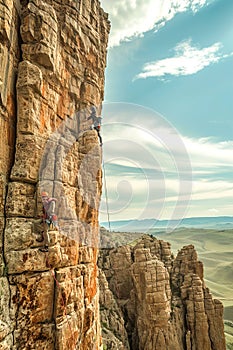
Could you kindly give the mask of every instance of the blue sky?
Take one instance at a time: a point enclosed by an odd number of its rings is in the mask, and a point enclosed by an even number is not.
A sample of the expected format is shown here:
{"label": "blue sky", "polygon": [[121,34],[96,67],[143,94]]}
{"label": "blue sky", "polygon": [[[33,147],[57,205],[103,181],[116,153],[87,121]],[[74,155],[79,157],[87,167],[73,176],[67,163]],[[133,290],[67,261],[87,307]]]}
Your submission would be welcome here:
{"label": "blue sky", "polygon": [[[178,150],[170,144],[161,151],[165,135],[177,133],[183,145],[183,163],[190,161],[192,172],[187,180],[190,185],[190,201],[186,187],[181,195],[187,194],[185,210],[176,213],[176,219],[180,215],[189,217],[194,216],[232,215],[233,181],[232,177],[233,143],[233,77],[233,23],[232,18],[233,4],[231,0],[151,0],[101,0],[102,6],[109,14],[112,25],[106,75],[105,98],[106,103],[119,102],[104,108],[103,114],[104,118],[103,133],[105,139],[104,156],[106,160],[106,170],[110,208],[112,220],[153,217],[162,219],[174,217],[174,208],[183,201],[179,200],[180,174],[183,170],[177,165]],[[140,171],[146,174],[154,168],[155,162],[160,164],[160,178],[163,178],[164,197],[159,206],[159,196],[154,195],[148,206],[148,197],[142,200],[140,193],[145,193],[145,185],[139,175]],[[149,157],[144,165],[145,133],[150,134],[152,129],[154,133],[149,148],[149,154],[153,153],[153,161]],[[132,150],[127,153],[128,141],[136,145],[142,145],[142,149],[133,154]],[[168,127],[168,134],[162,132],[162,138],[155,126],[161,122],[161,117],[164,121],[163,128]],[[105,220],[105,205],[103,200],[101,220]],[[121,142],[123,150],[117,157],[116,150]],[[132,126],[124,127],[124,120]],[[124,136],[123,143],[119,138],[119,134]],[[137,139],[132,139],[132,134],[137,134]],[[126,107],[127,116],[123,106],[129,103]],[[118,123],[113,128],[110,123]],[[134,118],[138,109],[138,118]],[[118,160],[124,155],[124,161]],[[146,207],[151,210],[142,211]],[[144,106],[145,110],[138,106]]]}

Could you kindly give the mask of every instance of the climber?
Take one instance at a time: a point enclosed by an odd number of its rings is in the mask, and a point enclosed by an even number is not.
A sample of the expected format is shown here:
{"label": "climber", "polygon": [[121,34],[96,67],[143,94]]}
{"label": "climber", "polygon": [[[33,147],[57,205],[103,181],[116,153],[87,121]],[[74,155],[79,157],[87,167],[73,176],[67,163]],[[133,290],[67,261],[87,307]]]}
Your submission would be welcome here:
{"label": "climber", "polygon": [[44,247],[40,249],[43,252],[48,252],[48,248],[50,240],[49,235],[50,226],[53,225],[53,226],[55,230],[59,230],[58,222],[57,221],[57,217],[55,214],[55,208],[57,199],[55,198],[51,198],[49,197],[47,192],[42,192],[41,195],[43,207],[43,227],[42,238],[36,240],[40,242],[44,241]]}
{"label": "climber", "polygon": [[93,125],[92,123],[91,129],[93,129],[97,131],[98,137],[100,142],[100,146],[102,146],[102,138],[100,134],[100,131],[102,118],[101,116],[97,116],[97,113],[96,108],[97,107],[93,106],[91,108],[91,113],[87,120],[88,120],[92,119]]}

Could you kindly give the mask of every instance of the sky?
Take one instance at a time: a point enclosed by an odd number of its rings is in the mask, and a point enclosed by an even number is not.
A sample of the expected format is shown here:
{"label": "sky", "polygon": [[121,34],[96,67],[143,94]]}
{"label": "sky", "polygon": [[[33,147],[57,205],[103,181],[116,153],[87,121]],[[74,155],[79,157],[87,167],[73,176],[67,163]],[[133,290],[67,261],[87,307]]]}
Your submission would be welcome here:
{"label": "sky", "polygon": [[233,43],[233,1],[231,0],[102,0],[101,5],[109,15],[111,26],[106,73],[105,100],[103,111],[103,153],[105,165],[106,184],[102,198],[100,221],[106,221],[106,190],[111,221],[148,218],[167,219],[179,219],[184,217],[232,215],[233,181]]}

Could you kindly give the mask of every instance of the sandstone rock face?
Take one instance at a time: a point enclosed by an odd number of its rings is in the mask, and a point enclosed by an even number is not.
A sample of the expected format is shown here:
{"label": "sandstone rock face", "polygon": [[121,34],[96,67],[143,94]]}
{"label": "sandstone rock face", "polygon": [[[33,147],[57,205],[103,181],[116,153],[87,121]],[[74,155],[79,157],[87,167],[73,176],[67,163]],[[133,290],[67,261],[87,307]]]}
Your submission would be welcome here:
{"label": "sandstone rock face", "polygon": [[[109,28],[107,16],[100,7],[99,1],[82,0],[78,1],[62,0],[0,0],[0,208],[0,349],[99,349],[101,345],[99,314],[98,270],[96,265],[98,253],[98,209],[101,192],[101,151],[96,131],[90,130],[91,122],[88,118],[90,114],[90,106],[100,106],[103,98],[104,90],[104,72],[106,64],[106,52]],[[37,241],[43,228],[39,221],[42,213],[41,191],[47,191],[49,195],[57,198],[56,211],[59,221],[60,231],[50,231],[50,244],[48,253],[38,250],[44,244]]]}
{"label": "sandstone rock face", "polygon": [[[149,236],[144,236],[134,247],[124,246],[118,248],[102,250],[99,260],[99,265],[105,275],[108,285],[103,277],[100,280],[100,288],[106,290],[110,289],[115,301],[122,311],[120,324],[124,323],[128,338],[130,349],[137,350],[226,350],[223,322],[223,307],[220,301],[213,299],[210,292],[206,287],[203,278],[203,265],[198,260],[196,251],[192,245],[182,248],[174,259],[168,243]],[[109,316],[106,321],[106,309],[109,310],[109,300],[100,299],[102,320],[107,326],[109,334],[119,327],[119,318],[113,323]],[[103,338],[107,349],[111,349],[108,342]]]}
{"label": "sandstone rock face", "polygon": [[121,309],[118,305],[115,299],[113,294],[109,288],[107,280],[105,275],[101,269],[100,272],[99,278],[100,290],[100,301],[101,319],[103,342],[108,349],[128,350],[129,346],[127,333],[124,326],[124,319],[123,314]]}

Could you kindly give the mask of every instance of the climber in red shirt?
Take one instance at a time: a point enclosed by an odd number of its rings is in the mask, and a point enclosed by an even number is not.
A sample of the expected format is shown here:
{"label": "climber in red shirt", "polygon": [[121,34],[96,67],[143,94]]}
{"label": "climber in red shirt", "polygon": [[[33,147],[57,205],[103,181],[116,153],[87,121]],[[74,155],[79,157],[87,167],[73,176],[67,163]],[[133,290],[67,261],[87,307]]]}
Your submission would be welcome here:
{"label": "climber in red shirt", "polygon": [[44,241],[44,248],[39,249],[44,252],[48,252],[48,247],[50,242],[49,233],[50,227],[52,224],[55,230],[59,230],[58,222],[57,221],[57,217],[55,214],[55,208],[57,199],[55,198],[49,197],[47,192],[42,192],[41,195],[43,207],[43,228],[44,226],[43,237],[40,238],[42,239],[36,239],[39,241]]}

